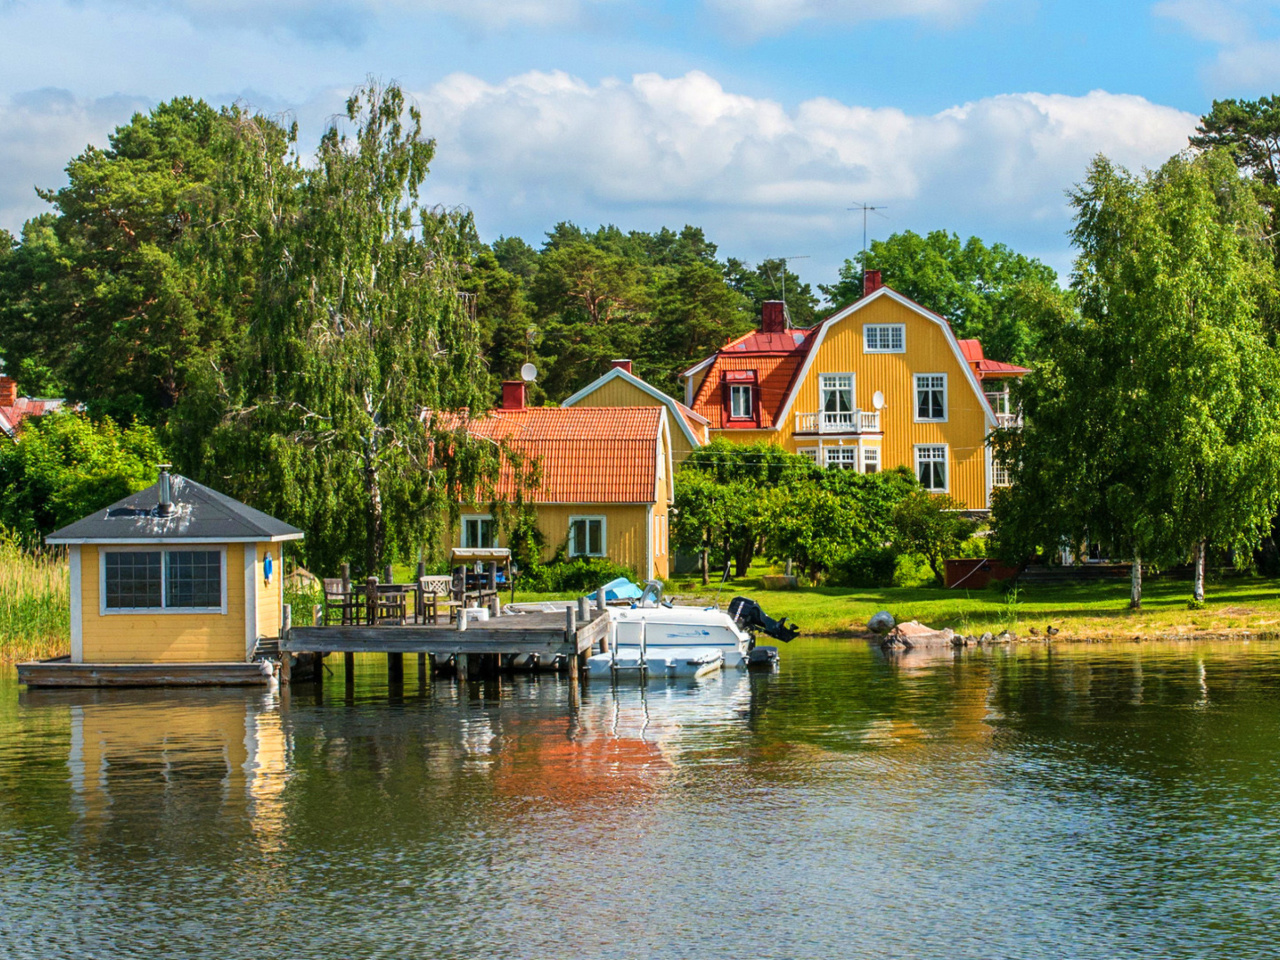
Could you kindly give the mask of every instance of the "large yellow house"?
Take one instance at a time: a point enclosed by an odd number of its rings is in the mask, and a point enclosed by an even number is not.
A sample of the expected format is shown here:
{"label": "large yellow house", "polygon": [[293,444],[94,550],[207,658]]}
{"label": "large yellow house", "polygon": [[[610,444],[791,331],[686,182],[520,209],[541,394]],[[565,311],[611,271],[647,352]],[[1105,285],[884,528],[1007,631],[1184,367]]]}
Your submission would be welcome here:
{"label": "large yellow house", "polygon": [[761,330],[743,336],[683,373],[687,405],[709,421],[710,434],[743,441],[768,441],[813,458],[819,464],[870,473],[900,466],[910,467],[926,490],[949,494],[972,510],[989,510],[991,489],[1004,479],[986,442],[992,430],[1011,421],[1006,382],[1029,371],[986,359],[977,340],[958,341],[946,320],[881,283],[878,272],[869,271],[864,297],[809,329],[789,329],[782,303],[765,303]]}
{"label": "large yellow house", "polygon": [[[641,578],[666,578],[670,571],[669,514],[673,496],[672,441],[665,405],[540,407],[526,407],[524,382],[504,382],[502,403],[482,417],[466,422],[466,430],[473,436],[505,445],[536,464],[537,482],[529,489],[519,492],[509,471],[502,476],[495,491],[498,502],[512,503],[518,493],[534,511],[549,557],[563,545],[569,557],[604,557],[629,567]],[[488,504],[462,504],[458,525],[449,533],[446,547],[482,548],[508,546],[500,518]]]}
{"label": "large yellow house", "polygon": [[660,406],[666,408],[670,427],[672,457],[678,467],[692,452],[709,441],[709,421],[692,409],[633,374],[631,361],[627,359],[613,360],[610,370],[562,402],[560,406],[627,407]]}
{"label": "large yellow house", "polygon": [[[157,483],[50,535],[45,542],[69,548],[71,602],[71,653],[64,666],[44,664],[32,674],[50,683],[73,685],[103,682],[253,682],[261,670],[200,670],[198,666],[248,667],[262,639],[279,637],[283,610],[281,550],[284,542],[303,538],[302,531],[184,477],[162,470]],[[154,674],[136,669],[119,670],[113,681],[106,671],[77,670],[78,665],[136,666],[159,664],[184,667]]]}

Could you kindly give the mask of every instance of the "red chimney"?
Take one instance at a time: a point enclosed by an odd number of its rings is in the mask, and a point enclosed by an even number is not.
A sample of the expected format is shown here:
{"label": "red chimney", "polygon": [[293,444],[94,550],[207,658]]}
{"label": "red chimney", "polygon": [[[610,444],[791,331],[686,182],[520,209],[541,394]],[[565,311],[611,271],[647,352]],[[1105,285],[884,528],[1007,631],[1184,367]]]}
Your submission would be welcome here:
{"label": "red chimney", "polygon": [[762,315],[761,332],[766,333],[784,333],[787,327],[785,302],[780,301],[765,301],[762,306]]}
{"label": "red chimney", "polygon": [[6,375],[0,375],[0,406],[12,406],[16,403],[17,397],[17,385],[15,380]]}
{"label": "red chimney", "polygon": [[503,381],[502,386],[502,397],[501,410],[523,410],[525,406],[525,390],[526,384],[522,379],[512,381]]}
{"label": "red chimney", "polygon": [[629,374],[632,373],[632,361],[629,359],[616,359],[611,362],[611,367],[615,369],[620,369],[624,372]]}
{"label": "red chimney", "polygon": [[866,270],[864,273],[864,296],[868,295],[883,287],[882,275],[880,270]]}

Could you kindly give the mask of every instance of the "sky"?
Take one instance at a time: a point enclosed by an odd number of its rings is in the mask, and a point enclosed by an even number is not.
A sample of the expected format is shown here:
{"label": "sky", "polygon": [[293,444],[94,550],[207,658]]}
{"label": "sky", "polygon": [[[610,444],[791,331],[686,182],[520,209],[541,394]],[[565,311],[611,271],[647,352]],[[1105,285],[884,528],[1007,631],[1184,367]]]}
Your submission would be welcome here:
{"label": "sky", "polygon": [[64,184],[66,162],[89,144],[105,146],[111,129],[165,99],[191,94],[218,106],[235,102],[298,120],[304,145],[312,148],[353,89],[368,77],[399,83],[423,111],[425,129],[439,144],[425,193],[428,202],[472,208],[483,240],[519,235],[537,246],[558,220],[644,230],[698,224],[724,255],[752,261],[784,255],[808,283],[829,283],[862,245],[862,203],[882,208],[867,219],[871,238],[941,229],[1006,244],[1067,274],[1071,264],[1069,191],[1099,152],[1134,170],[1158,165],[1180,149],[1214,99],[1267,96],[1280,87],[1280,0],[399,0],[0,0],[0,226],[17,234],[24,220],[47,208],[34,189]]}

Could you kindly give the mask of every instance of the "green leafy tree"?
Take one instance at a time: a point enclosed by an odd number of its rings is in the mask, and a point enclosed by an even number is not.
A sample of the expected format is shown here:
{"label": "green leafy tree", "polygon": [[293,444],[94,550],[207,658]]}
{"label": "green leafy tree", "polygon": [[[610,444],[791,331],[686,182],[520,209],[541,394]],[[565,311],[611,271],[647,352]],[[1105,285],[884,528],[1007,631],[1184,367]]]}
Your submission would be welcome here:
{"label": "green leafy tree", "polygon": [[726,263],[726,275],[729,285],[747,297],[751,304],[752,317],[760,317],[764,301],[784,300],[793,326],[803,328],[811,326],[816,322],[819,302],[809,284],[801,282],[799,276],[788,268],[784,259],[766,259],[753,268],[743,261],[731,258]]}
{"label": "green leafy tree", "polygon": [[902,552],[921,554],[925,558],[939,586],[945,582],[945,560],[956,555],[962,545],[977,531],[977,524],[962,514],[963,504],[947,495],[933,494],[923,490],[915,490],[898,503],[892,514],[895,547]]}
{"label": "green leafy tree", "polygon": [[838,309],[862,298],[864,270],[881,270],[885,282],[899,292],[951,321],[958,337],[978,337],[991,357],[1009,362],[1028,363],[1036,354],[1035,331],[1026,321],[1021,308],[1023,299],[1039,288],[1057,289],[1056,273],[1046,264],[1017,253],[1002,243],[988,245],[974,236],[963,242],[955,233],[939,230],[922,236],[909,230],[872,243],[869,250],[845,261],[835,285],[821,287],[823,292]]}
{"label": "green leafy tree", "polygon": [[434,542],[450,503],[495,461],[483,446],[468,441],[462,427],[428,412],[487,407],[477,323],[459,291],[473,236],[468,216],[423,206],[418,198],[435,145],[421,136],[419,113],[406,105],[399,87],[368,85],[351,96],[345,111],[351,134],[334,125],[322,138],[313,167],[274,164],[247,130],[236,179],[247,186],[224,228],[223,239],[234,251],[245,235],[261,238],[247,349],[223,370],[203,404],[218,414],[217,424],[184,453],[222,483],[306,529],[308,559],[318,569],[332,570],[342,559],[360,558],[368,571]]}
{"label": "green leafy tree", "polygon": [[25,546],[35,546],[50,532],[103,508],[154,482],[164,455],[153,429],[140,424],[122,429],[109,419],[94,421],[73,412],[59,412],[26,421],[18,443],[0,443],[0,524],[12,531]]}
{"label": "green leafy tree", "polygon": [[726,343],[753,329],[756,323],[749,299],[727,284],[719,266],[694,255],[675,266],[660,268],[655,277],[649,299],[651,322],[655,333],[645,344],[642,373],[656,385],[674,395],[679,389],[677,375],[693,363],[714,352]]}
{"label": "green leafy tree", "polygon": [[[0,342],[11,369],[46,369],[72,400],[85,401],[93,411],[163,423],[199,371],[204,369],[236,331],[234,304],[218,296],[206,273],[208,265],[196,240],[209,220],[215,182],[223,172],[219,159],[236,111],[218,112],[200,100],[176,98],[116,129],[106,150],[89,147],[67,165],[68,186],[55,191],[38,191],[55,209],[25,225],[20,246],[0,263]],[[216,268],[227,271],[235,262],[223,261]]]}
{"label": "green leafy tree", "polygon": [[1252,191],[1222,154],[1211,153],[1195,158],[1175,157],[1155,172],[1136,177],[1098,157],[1072,199],[1078,215],[1071,235],[1080,252],[1072,280],[1079,315],[1059,307],[1059,320],[1044,330],[1045,357],[1019,389],[1027,427],[996,435],[997,452],[1011,467],[1015,485],[992,504],[1002,550],[1007,554],[1095,542],[1133,556],[1131,607],[1141,606],[1141,561],[1163,563],[1195,557],[1197,569],[1194,597],[1203,598],[1203,560],[1207,544],[1248,549],[1258,543],[1277,507],[1277,450],[1280,443],[1280,367],[1259,318],[1258,305],[1275,283],[1270,251],[1263,241],[1266,218]]}

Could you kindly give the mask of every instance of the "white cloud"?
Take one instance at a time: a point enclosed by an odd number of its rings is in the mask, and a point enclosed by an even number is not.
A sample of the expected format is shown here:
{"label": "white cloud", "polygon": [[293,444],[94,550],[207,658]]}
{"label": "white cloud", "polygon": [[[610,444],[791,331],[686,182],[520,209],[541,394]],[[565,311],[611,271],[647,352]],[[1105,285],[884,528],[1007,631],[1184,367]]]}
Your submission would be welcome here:
{"label": "white cloud", "polygon": [[648,74],[593,85],[558,72],[525,74],[495,85],[457,74],[418,96],[427,128],[441,143],[430,187],[438,199],[469,202],[486,234],[526,223],[539,232],[558,220],[609,221],[637,227],[690,222],[703,225],[729,254],[827,253],[828,265],[850,254],[849,239],[860,233],[847,209],[854,200],[885,204],[892,209],[890,229],[951,229],[1014,242],[1066,266],[1067,189],[1083,177],[1088,161],[1100,151],[1129,167],[1154,166],[1186,146],[1195,116],[1136,97],[1098,91],[1079,97],[1030,93],[991,97],[924,116],[889,108],[871,109],[820,97],[788,110],[776,102],[733,94],[702,72],[671,78]]}
{"label": "white cloud", "polygon": [[729,19],[727,25],[738,32],[757,36],[812,20],[847,23],[893,19],[913,19],[946,25],[958,22],[986,4],[989,0],[706,0],[708,6]]}
{"label": "white cloud", "polygon": [[65,185],[64,167],[89,144],[106,147],[108,133],[138,110],[146,110],[150,105],[140,98],[118,97],[80,100],[64,90],[44,89],[19,94],[0,104],[0,160],[0,226],[16,232],[25,220],[50,208],[35,193],[35,187],[50,188]]}
{"label": "white cloud", "polygon": [[1254,88],[1272,85],[1280,81],[1280,3],[1275,0],[1161,0],[1152,7],[1153,14],[1179,23],[1191,36],[1220,47],[1214,63],[1206,71],[1209,81],[1216,86],[1232,88]]}

